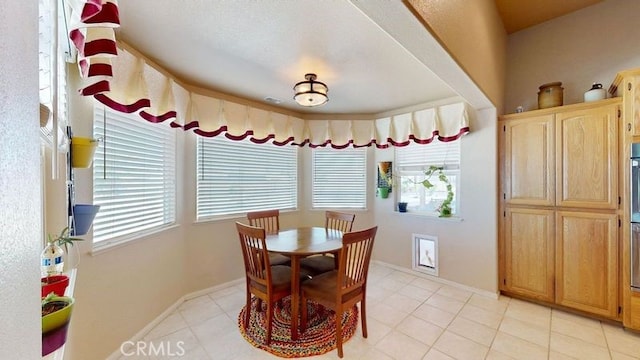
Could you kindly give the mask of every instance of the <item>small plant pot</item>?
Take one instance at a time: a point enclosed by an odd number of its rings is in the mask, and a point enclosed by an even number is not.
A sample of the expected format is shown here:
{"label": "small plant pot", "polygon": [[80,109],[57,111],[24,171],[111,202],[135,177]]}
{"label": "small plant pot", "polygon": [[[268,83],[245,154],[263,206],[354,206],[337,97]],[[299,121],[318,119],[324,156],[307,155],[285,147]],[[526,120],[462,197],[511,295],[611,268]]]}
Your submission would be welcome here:
{"label": "small plant pot", "polygon": [[64,296],[65,291],[68,286],[69,282],[68,276],[64,275],[54,275],[50,276],[41,278],[41,297],[45,297],[52,292],[58,296]]}
{"label": "small plant pot", "polygon": [[[44,356],[54,351],[62,346],[66,341],[67,331],[74,303],[74,299],[70,297],[54,297],[47,302],[48,303],[42,305],[43,312],[42,321],[42,355]],[[55,306],[60,307],[50,313],[45,313],[49,306]]]}
{"label": "small plant pot", "polygon": [[406,212],[407,212],[407,207],[408,203],[404,202],[399,202],[398,205],[398,211],[403,213]]}
{"label": "small plant pot", "polygon": [[78,137],[72,137],[71,144],[71,149],[72,153],[71,157],[72,167],[77,168],[88,168],[91,166],[96,149],[98,145],[98,140],[90,138]]}
{"label": "small plant pot", "polygon": [[389,188],[381,187],[379,189],[378,187],[378,192],[381,198],[385,199],[388,198],[389,194]]}
{"label": "small plant pot", "polygon": [[77,236],[81,236],[87,234],[92,225],[94,219],[96,215],[100,208],[100,205],[82,204],[77,204],[73,206],[73,219],[72,234],[70,235]]}

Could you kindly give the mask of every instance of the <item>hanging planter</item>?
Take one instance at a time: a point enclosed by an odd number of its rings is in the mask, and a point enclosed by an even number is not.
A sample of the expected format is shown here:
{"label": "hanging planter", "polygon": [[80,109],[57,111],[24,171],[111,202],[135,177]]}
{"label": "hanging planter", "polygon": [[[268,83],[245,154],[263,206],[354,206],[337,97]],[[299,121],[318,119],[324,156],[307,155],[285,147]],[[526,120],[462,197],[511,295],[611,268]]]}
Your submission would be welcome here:
{"label": "hanging planter", "polygon": [[77,236],[81,236],[87,234],[92,225],[94,219],[100,208],[100,205],[84,204],[76,204],[73,206],[72,235]]}
{"label": "hanging planter", "polygon": [[90,138],[78,137],[73,136],[71,140],[71,157],[72,167],[77,168],[89,168],[92,163],[94,155],[98,145],[98,140]]}
{"label": "hanging planter", "polygon": [[381,198],[385,199],[388,198],[389,194],[389,188],[385,187],[379,187],[378,190],[378,192]]}

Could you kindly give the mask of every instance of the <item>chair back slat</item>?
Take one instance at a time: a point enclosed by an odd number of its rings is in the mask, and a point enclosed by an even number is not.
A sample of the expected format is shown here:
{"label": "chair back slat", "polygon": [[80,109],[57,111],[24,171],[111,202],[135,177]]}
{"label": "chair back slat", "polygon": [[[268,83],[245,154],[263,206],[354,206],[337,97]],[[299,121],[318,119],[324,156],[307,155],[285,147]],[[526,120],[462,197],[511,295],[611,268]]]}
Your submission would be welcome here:
{"label": "chair back slat", "polygon": [[247,213],[247,217],[251,226],[257,227],[264,228],[267,234],[273,234],[278,233],[280,228],[279,219],[279,209],[269,210],[251,212]]}
{"label": "chair back slat", "polygon": [[236,222],[236,226],[238,232],[242,250],[246,276],[252,280],[264,285],[271,282],[271,270],[268,253],[266,249],[266,236],[264,228],[251,226]]}
{"label": "chair back slat", "polygon": [[336,230],[344,233],[351,232],[353,224],[355,218],[355,214],[351,214],[332,211],[326,211],[325,216],[325,227],[327,231],[332,230]]}
{"label": "chair back slat", "polygon": [[344,233],[342,241],[343,245],[339,256],[338,279],[338,283],[341,286],[340,293],[345,294],[363,286],[366,282],[374,241],[377,230],[377,226],[366,230]]}

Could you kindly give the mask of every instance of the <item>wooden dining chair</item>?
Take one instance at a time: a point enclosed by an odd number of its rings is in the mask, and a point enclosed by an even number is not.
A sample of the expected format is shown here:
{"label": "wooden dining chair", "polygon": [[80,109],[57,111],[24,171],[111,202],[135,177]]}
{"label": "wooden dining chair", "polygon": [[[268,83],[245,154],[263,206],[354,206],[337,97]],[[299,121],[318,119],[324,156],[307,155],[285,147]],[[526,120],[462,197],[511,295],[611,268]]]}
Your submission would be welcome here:
{"label": "wooden dining chair", "polygon": [[[318,275],[333,270],[337,268],[337,257],[333,254],[321,254],[323,255],[313,256],[305,258],[300,261],[300,266],[312,276]],[[351,231],[355,218],[355,214],[351,214],[332,211],[326,211],[325,216],[325,228],[327,232],[335,231],[343,233],[343,234]]]}
{"label": "wooden dining chair", "polygon": [[337,269],[320,275],[302,283],[301,290],[302,307],[301,312],[301,332],[305,331],[307,324],[307,300],[314,300],[320,304],[335,311],[336,331],[336,340],[339,358],[343,358],[342,339],[342,317],[345,311],[349,309],[359,302],[363,337],[367,339],[366,312],[366,298],[367,276],[375,237],[377,230],[377,226],[366,230],[345,233],[342,242],[342,248],[338,256],[339,264]]}
{"label": "wooden dining chair", "polygon": [[291,294],[291,267],[283,265],[271,265],[268,252],[266,246],[266,234],[264,228],[251,226],[236,222],[236,225],[241,245],[245,269],[246,287],[246,310],[243,325],[246,330],[248,328],[251,315],[251,306],[252,294],[259,299],[257,308],[257,312],[261,310],[262,301],[266,302],[266,317],[267,325],[266,344],[270,345],[273,319],[273,305],[281,299]]}
{"label": "wooden dining chair", "polygon": [[[268,210],[249,212],[247,214],[247,218],[251,226],[260,227],[265,229],[266,234],[277,234],[280,228],[279,219],[279,212],[278,208],[273,210]],[[269,253],[271,265],[289,265],[291,261],[289,257],[279,254],[273,253]]]}

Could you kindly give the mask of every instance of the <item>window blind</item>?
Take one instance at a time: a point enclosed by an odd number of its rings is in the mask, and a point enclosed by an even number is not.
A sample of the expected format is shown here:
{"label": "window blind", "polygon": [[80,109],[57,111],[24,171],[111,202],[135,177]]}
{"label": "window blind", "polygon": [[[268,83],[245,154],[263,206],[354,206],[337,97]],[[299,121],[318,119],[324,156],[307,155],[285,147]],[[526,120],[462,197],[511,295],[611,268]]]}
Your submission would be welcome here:
{"label": "window blind", "polygon": [[431,143],[424,145],[413,143],[407,146],[396,148],[396,165],[399,170],[412,171],[410,170],[421,171],[425,171],[430,165],[441,166],[448,170],[460,169],[460,141],[445,142],[441,142],[436,139]]}
{"label": "window blind", "polygon": [[352,148],[337,150],[330,148],[313,148],[312,153],[313,165],[312,208],[349,208],[362,209],[366,208],[366,148]]}
{"label": "window blind", "polygon": [[176,188],[175,184],[176,170],[176,132],[167,125],[150,123],[133,114],[120,113],[101,106],[94,106],[94,137],[104,138],[104,142],[99,146],[94,157],[93,178],[93,200],[95,205],[100,205],[100,209],[94,221],[93,230],[95,243],[111,240],[115,242],[122,238],[175,223],[176,213]]}
{"label": "window blind", "polygon": [[247,139],[240,141],[232,141],[223,136],[218,136],[213,138],[199,137],[197,143],[197,220],[221,216],[245,213],[251,211],[273,209],[287,210],[297,208],[297,180],[298,148],[294,146],[276,146],[269,144],[256,144]]}

